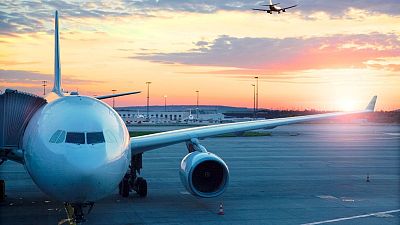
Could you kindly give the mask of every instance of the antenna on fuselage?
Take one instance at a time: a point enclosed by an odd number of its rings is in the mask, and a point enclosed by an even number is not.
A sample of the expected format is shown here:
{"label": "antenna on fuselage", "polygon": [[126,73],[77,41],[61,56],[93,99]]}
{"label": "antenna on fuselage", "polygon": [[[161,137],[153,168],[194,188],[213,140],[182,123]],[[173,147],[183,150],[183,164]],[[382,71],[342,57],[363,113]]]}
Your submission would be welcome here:
{"label": "antenna on fuselage", "polygon": [[59,40],[58,20],[58,11],[55,11],[55,49],[54,68],[54,84],[53,89],[52,91],[58,95],[61,96],[63,95],[61,87],[61,74],[60,59]]}

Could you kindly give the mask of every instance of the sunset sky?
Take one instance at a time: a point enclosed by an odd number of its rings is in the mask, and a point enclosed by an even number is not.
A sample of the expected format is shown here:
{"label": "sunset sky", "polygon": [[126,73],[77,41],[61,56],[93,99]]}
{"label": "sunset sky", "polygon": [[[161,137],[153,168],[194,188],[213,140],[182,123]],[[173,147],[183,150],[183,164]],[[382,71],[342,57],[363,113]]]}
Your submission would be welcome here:
{"label": "sunset sky", "polygon": [[52,89],[54,60],[54,10],[60,10],[61,64],[64,90],[72,91],[79,90],[80,94],[92,96],[110,94],[113,88],[121,92],[141,90],[142,94],[115,99],[117,106],[146,105],[146,81],[151,81],[150,90],[151,105],[163,105],[166,94],[168,104],[196,104],[196,89],[200,92],[200,105],[222,105],[252,107],[254,76],[259,76],[259,108],[287,109],[350,110],[364,108],[373,95],[378,95],[377,110],[400,110],[400,4],[398,0],[383,1],[373,0],[354,1],[342,0],[329,1],[321,0],[280,0],[282,6],[297,4],[299,6],[284,13],[272,15],[252,10],[266,1],[240,1],[220,0],[190,1],[166,0],[108,1],[7,1],[0,2],[0,90],[10,88],[42,95],[42,80],[48,80],[47,92]]}

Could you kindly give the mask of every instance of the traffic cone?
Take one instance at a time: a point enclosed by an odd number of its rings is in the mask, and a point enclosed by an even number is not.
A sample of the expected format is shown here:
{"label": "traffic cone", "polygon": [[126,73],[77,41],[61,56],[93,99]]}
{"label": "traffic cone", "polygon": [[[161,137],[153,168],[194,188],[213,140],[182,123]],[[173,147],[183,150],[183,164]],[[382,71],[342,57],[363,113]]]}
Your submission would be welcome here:
{"label": "traffic cone", "polygon": [[223,203],[221,201],[219,208],[218,215],[224,215]]}

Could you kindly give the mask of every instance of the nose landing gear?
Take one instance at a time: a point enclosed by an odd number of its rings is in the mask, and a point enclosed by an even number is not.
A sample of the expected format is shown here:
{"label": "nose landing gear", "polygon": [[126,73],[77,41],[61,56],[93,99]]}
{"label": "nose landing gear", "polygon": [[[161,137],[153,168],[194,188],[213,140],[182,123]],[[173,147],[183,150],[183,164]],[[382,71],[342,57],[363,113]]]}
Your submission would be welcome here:
{"label": "nose landing gear", "polygon": [[132,190],[139,194],[140,197],[144,197],[147,196],[147,182],[144,178],[137,176],[140,175],[140,171],[142,168],[142,153],[140,154],[132,155],[129,170],[125,175],[122,181],[120,182],[119,187],[119,194],[123,197],[127,197],[129,196],[129,192]]}
{"label": "nose landing gear", "polygon": [[[75,225],[80,224],[84,222],[86,222],[85,215],[86,214],[87,216],[91,211],[95,203],[92,202],[88,203],[65,203],[64,205],[67,215],[67,219],[62,220],[58,223],[59,225],[67,223],[67,224],[71,225]],[[89,207],[88,211],[85,213],[83,209],[87,207]]]}

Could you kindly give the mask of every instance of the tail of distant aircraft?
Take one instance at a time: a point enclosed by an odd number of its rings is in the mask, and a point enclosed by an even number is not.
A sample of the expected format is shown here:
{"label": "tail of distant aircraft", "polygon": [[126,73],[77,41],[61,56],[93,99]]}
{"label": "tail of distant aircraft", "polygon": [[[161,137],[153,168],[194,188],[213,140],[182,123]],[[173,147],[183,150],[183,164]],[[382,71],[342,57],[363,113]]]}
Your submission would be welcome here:
{"label": "tail of distant aircraft", "polygon": [[61,75],[60,60],[59,41],[58,19],[58,11],[56,11],[55,14],[55,49],[54,68],[54,84],[52,92],[56,93],[57,95],[61,96],[63,95],[61,87]]}
{"label": "tail of distant aircraft", "polygon": [[273,3],[272,0],[269,0],[269,4],[261,5],[262,6],[271,6],[269,7],[275,6],[281,4],[279,3]]}

